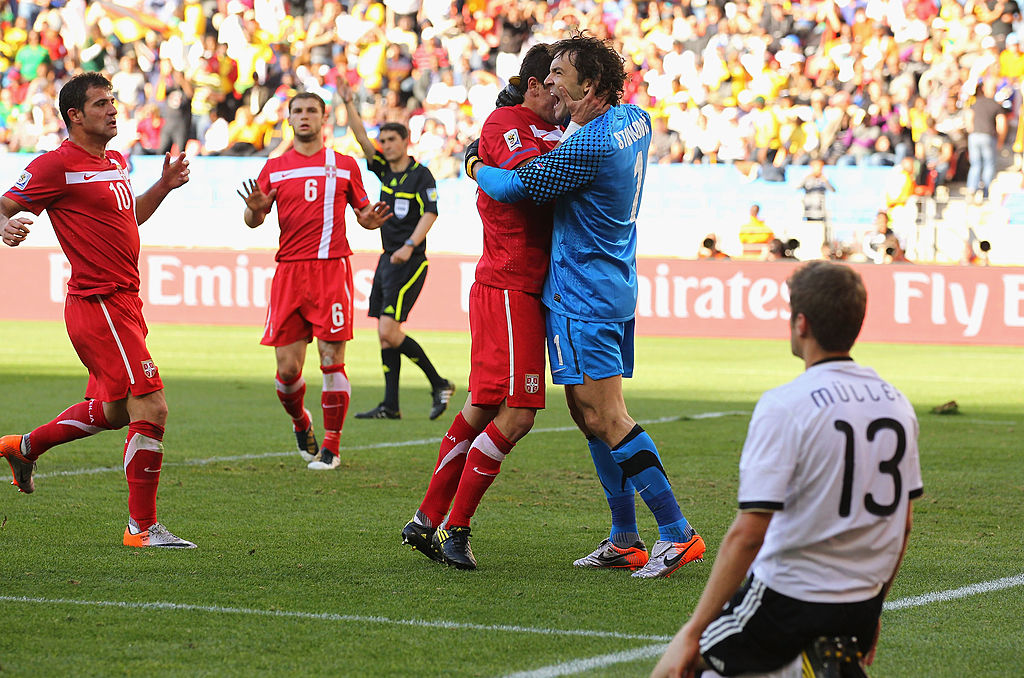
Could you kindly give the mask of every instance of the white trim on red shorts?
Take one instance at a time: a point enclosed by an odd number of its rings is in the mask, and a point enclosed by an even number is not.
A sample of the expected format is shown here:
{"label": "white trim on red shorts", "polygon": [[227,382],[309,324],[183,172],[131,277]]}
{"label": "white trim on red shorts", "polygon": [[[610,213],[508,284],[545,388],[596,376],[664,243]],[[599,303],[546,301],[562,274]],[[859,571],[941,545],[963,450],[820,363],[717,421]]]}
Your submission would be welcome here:
{"label": "white trim on red shorts", "polygon": [[135,384],[133,373],[129,362],[119,336],[116,330],[102,298],[97,297],[100,306],[107,321],[125,366],[131,386]]}
{"label": "white trim on red shorts", "polygon": [[506,288],[503,293],[507,327],[509,359],[509,387],[508,396],[513,398],[515,387],[515,358],[513,330],[509,296],[509,292]]}

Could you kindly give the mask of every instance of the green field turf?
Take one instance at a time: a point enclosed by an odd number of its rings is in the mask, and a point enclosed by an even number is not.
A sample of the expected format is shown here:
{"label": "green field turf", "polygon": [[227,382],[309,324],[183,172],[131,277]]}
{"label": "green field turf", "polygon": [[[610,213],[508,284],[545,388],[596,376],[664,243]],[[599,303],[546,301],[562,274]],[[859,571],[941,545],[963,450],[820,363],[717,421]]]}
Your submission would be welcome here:
{"label": "green field turf", "polygon": [[[734,516],[738,457],[751,411],[761,391],[793,378],[802,368],[783,341],[638,339],[637,377],[627,382],[627,404],[658,444],[684,513],[709,543],[709,557],[667,580],[635,581],[626,572],[576,571],[570,564],[607,535],[607,508],[582,437],[572,430],[560,390],[554,389],[533,433],[517,446],[475,517],[473,543],[480,565],[476,572],[451,571],[399,545],[399,531],[418,505],[436,458],[437,442],[456,410],[428,422],[429,392],[421,373],[406,361],[402,378],[402,422],[348,420],[343,434],[342,467],[334,472],[311,473],[295,452],[290,426],[274,394],[272,350],[259,346],[256,328],[207,328],[153,326],[149,344],[163,376],[171,409],[159,501],[160,519],[175,533],[199,543],[195,551],[133,550],[119,544],[127,516],[121,433],[109,432],[54,449],[40,461],[35,495],[0,485],[0,676],[228,675],[421,676],[647,676],[660,645],[677,629],[699,597],[721,537]],[[855,348],[854,356],[902,388],[919,412],[925,495],[916,505],[915,531],[890,601],[1013,577],[1015,586],[958,599],[887,611],[873,677],[1021,676],[1024,522],[1021,518],[1024,348],[873,345]],[[0,433],[24,432],[50,419],[83,393],[86,378],[60,323],[0,323]],[[377,404],[384,389],[375,335],[362,331],[348,349],[348,373],[353,385],[352,413]],[[465,396],[469,338],[464,334],[414,333],[445,375],[457,383],[456,408]],[[319,373],[312,358],[306,368],[309,408],[317,412]],[[648,511],[639,504],[642,536],[652,544],[657,531]],[[931,407],[956,399],[960,415],[930,415]]]}

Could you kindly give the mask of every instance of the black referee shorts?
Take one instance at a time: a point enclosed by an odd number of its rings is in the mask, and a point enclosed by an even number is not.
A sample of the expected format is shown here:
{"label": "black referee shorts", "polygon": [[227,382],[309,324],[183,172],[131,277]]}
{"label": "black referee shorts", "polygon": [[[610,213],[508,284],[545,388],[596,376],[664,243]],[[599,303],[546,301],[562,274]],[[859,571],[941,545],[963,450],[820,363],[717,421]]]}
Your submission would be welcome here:
{"label": "black referee shorts", "polygon": [[368,313],[369,317],[379,318],[383,316],[391,317],[400,323],[406,320],[422,289],[428,269],[428,261],[425,255],[415,253],[403,264],[392,264],[390,260],[391,254],[386,252],[381,255],[375,273],[368,303],[369,307]]}
{"label": "black referee shorts", "polygon": [[791,662],[819,636],[855,636],[862,652],[867,653],[874,637],[883,602],[883,594],[868,600],[854,603],[818,603],[801,601],[773,591],[762,582],[751,577],[724,608],[720,616],[707,627],[700,639],[700,652],[707,664],[722,676],[731,676],[747,673],[764,673],[776,670]]}

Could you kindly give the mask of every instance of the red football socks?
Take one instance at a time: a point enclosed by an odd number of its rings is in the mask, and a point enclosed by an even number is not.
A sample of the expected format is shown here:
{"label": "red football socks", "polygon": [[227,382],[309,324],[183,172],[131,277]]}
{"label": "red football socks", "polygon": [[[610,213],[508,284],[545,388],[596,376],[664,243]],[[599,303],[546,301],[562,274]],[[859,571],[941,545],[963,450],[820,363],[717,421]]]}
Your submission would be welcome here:
{"label": "red football socks", "polygon": [[302,430],[308,427],[309,423],[306,419],[303,403],[306,387],[305,381],[300,373],[296,378],[289,382],[282,381],[279,373],[275,377],[277,395],[285,410],[292,419],[296,430]]}
{"label": "red football socks", "polygon": [[111,429],[104,415],[102,402],[98,400],[88,400],[73,405],[65,410],[52,421],[37,428],[29,434],[28,457],[33,460],[54,446],[93,435],[103,430]]}
{"label": "red football socks", "polygon": [[469,526],[471,519],[483,496],[498,475],[502,461],[511,451],[514,444],[508,441],[492,421],[474,441],[466,460],[448,520],[448,526]]}
{"label": "red football socks", "polygon": [[323,446],[335,454],[338,453],[341,433],[349,405],[351,393],[351,386],[346,374],[344,364],[337,364],[328,366],[320,366],[323,373],[323,384],[321,398],[325,433]]}
{"label": "red football socks", "polygon": [[162,461],[162,440],[164,428],[154,423],[142,420],[130,422],[124,453],[124,463],[125,473],[129,488],[129,514],[141,530],[147,529],[156,522],[156,498]]}
{"label": "red football socks", "polygon": [[480,434],[464,418],[460,411],[440,443],[438,459],[427,490],[419,511],[431,521],[431,526],[437,527],[447,513],[458,487],[471,443]]}

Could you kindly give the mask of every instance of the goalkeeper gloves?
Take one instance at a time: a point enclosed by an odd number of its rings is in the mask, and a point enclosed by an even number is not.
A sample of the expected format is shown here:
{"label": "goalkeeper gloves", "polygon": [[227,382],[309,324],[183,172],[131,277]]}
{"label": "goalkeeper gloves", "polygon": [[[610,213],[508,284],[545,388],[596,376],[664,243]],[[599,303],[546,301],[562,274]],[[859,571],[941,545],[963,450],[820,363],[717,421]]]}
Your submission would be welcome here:
{"label": "goalkeeper gloves", "polygon": [[466,175],[475,180],[475,176],[476,166],[482,162],[479,156],[479,138],[469,144],[465,150],[465,155],[464,164]]}
{"label": "goalkeeper gloves", "polygon": [[513,76],[510,80],[508,85],[498,94],[495,104],[496,108],[518,105],[523,103],[524,99],[524,94],[518,88],[521,79],[517,76]]}

